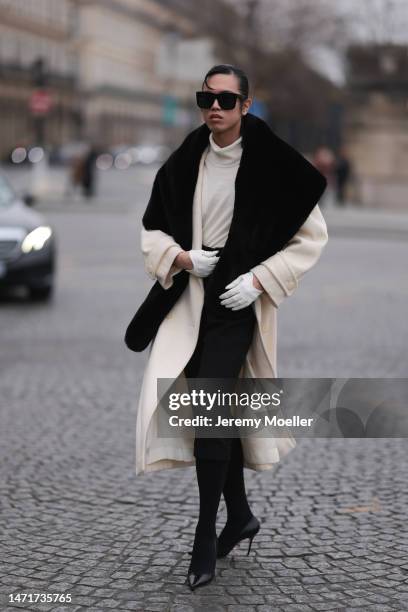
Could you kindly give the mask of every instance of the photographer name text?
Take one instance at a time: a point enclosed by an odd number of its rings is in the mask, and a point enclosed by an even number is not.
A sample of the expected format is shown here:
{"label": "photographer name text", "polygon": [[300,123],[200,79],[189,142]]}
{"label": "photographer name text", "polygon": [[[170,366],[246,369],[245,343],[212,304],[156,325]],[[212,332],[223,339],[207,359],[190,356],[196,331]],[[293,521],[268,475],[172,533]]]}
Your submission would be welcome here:
{"label": "photographer name text", "polygon": [[251,417],[246,418],[236,417],[224,417],[218,416],[217,420],[210,417],[201,415],[190,418],[181,417],[173,415],[169,417],[169,426],[176,427],[252,427],[256,429],[262,426],[265,427],[269,426],[280,427],[311,427],[314,420],[312,417],[305,418],[297,415],[292,417],[284,418],[275,416]]}

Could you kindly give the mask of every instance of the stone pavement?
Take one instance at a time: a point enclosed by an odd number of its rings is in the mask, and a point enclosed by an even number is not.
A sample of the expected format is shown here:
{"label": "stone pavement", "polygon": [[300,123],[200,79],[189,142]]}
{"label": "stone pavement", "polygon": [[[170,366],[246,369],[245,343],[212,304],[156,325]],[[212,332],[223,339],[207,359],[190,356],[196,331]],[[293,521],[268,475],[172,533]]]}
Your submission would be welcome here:
{"label": "stone pavement", "polygon": [[[188,612],[193,611],[268,612],[323,611],[408,612],[407,441],[402,439],[348,440],[302,440],[276,469],[262,473],[246,472],[249,500],[263,525],[247,558],[244,544],[226,559],[218,562],[215,583],[192,594],[184,584],[197,513],[198,496],[193,468],[171,470],[134,477],[134,432],[136,402],[147,353],[131,354],[123,343],[124,328],[151,283],[143,271],[138,248],[141,204],[135,210],[130,203],[128,209],[105,212],[46,212],[59,236],[59,272],[56,298],[48,305],[28,303],[21,294],[0,299],[0,386],[1,408],[0,453],[0,610],[122,610]],[[407,331],[403,323],[406,303],[406,242],[389,240],[362,240],[334,236],[318,267],[279,311],[279,376],[405,376]],[[10,603],[9,593],[71,593],[72,604]],[[221,505],[218,525],[221,529],[226,511]]]}

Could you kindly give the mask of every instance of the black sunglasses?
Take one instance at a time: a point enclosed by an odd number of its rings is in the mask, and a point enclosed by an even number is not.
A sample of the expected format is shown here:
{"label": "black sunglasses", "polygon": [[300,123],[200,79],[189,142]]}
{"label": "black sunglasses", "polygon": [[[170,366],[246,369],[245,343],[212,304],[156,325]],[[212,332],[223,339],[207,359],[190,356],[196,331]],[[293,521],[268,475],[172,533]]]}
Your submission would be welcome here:
{"label": "black sunglasses", "polygon": [[215,93],[206,91],[196,91],[196,99],[198,107],[203,109],[207,109],[211,108],[216,98],[222,110],[230,110],[234,108],[236,104],[237,98],[244,100],[245,96],[234,92],[224,91],[219,93]]}

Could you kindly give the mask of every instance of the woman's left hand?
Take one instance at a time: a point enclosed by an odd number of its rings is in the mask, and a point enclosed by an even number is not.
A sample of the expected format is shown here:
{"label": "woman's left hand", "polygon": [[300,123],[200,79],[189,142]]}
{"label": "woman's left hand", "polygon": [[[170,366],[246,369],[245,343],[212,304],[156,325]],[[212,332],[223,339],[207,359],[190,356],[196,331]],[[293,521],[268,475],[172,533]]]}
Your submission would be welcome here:
{"label": "woman's left hand", "polygon": [[263,291],[263,288],[259,289],[255,286],[256,284],[260,287],[263,287],[252,272],[248,272],[239,276],[224,288],[228,290],[220,295],[221,304],[230,309],[235,311],[246,307],[256,300]]}

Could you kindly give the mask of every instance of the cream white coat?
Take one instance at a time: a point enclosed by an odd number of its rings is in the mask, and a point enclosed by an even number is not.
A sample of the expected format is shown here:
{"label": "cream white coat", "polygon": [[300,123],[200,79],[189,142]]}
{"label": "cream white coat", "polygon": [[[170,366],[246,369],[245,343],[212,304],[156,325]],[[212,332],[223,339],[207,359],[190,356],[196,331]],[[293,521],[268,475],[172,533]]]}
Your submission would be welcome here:
{"label": "cream white coat", "polygon": [[[159,437],[157,427],[157,382],[158,378],[177,379],[178,391],[187,391],[184,369],[194,351],[197,341],[204,296],[202,279],[190,274],[188,286],[160,326],[150,347],[139,398],[136,421],[136,475],[157,470],[194,465],[195,461],[193,453],[194,436],[169,438]],[[240,377],[273,379],[277,377],[277,310],[284,298],[292,295],[303,275],[316,264],[328,240],[327,225],[317,204],[303,225],[284,248],[252,269],[266,290],[253,304],[257,321],[251,345],[240,373]],[[172,277],[180,271],[173,263],[177,254],[183,250],[172,237],[159,230],[146,230],[142,227],[141,244],[146,272],[166,289],[173,285]],[[297,444],[288,431],[287,437],[274,436],[272,431],[270,437],[261,437],[254,434],[242,440],[245,467],[259,471],[271,468]],[[204,154],[200,166],[193,204],[193,249],[202,249],[201,188]]]}

